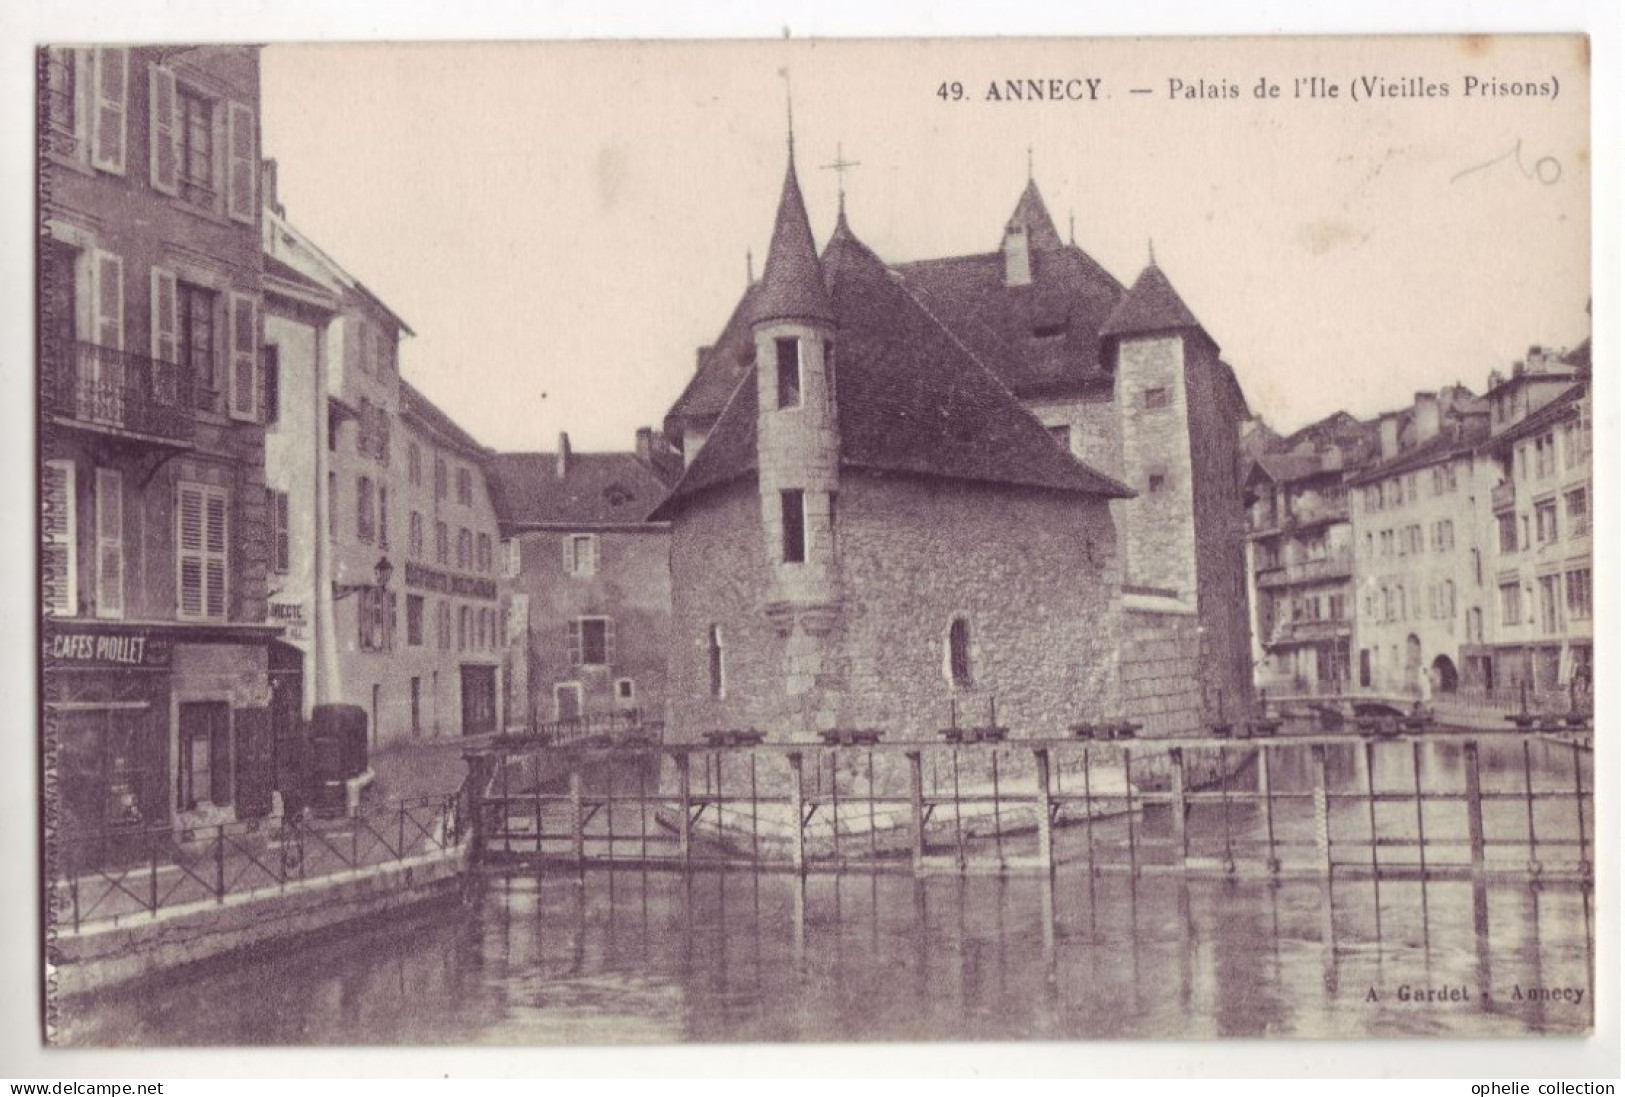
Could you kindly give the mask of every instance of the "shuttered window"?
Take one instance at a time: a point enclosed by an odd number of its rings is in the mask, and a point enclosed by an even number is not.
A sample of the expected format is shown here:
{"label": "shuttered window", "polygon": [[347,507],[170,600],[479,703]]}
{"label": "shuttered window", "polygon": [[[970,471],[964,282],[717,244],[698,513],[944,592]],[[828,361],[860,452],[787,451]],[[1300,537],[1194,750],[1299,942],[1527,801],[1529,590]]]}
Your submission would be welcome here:
{"label": "shuttered window", "polygon": [[125,615],[123,481],[121,472],[114,469],[96,469],[96,616],[103,618],[119,619]]}
{"label": "shuttered window", "polygon": [[232,418],[255,421],[260,418],[260,387],[258,373],[259,356],[262,345],[259,326],[258,299],[247,295],[232,292],[229,296],[231,411]]}
{"label": "shuttered window", "polygon": [[274,571],[285,574],[290,570],[291,562],[290,518],[289,495],[285,491],[269,491],[270,501],[272,564]]}
{"label": "shuttered window", "polygon": [[614,662],[614,628],[612,619],[603,617],[582,617],[569,621],[567,639],[572,665],[581,666],[587,665],[606,666]]}
{"label": "shuttered window", "polygon": [[91,253],[91,286],[92,324],[91,339],[100,346],[118,349],[124,348],[124,301],[122,257],[113,253],[97,250]]}
{"label": "shuttered window", "polygon": [[170,195],[177,195],[181,144],[178,120],[177,88],[174,73],[163,66],[155,65],[149,68],[150,143],[149,150],[149,172],[151,184],[155,189]]}
{"label": "shuttered window", "polygon": [[231,101],[228,105],[228,150],[227,180],[229,193],[228,212],[233,219],[251,223],[255,220],[257,210],[255,194],[256,158],[255,112],[251,106]]}
{"label": "shuttered window", "polygon": [[574,534],[563,537],[564,563],[565,574],[581,577],[595,576],[597,569],[598,545],[597,536],[593,534]]}
{"label": "shuttered window", "polygon": [[71,461],[54,460],[45,463],[42,496],[42,577],[44,585],[44,603],[48,614],[54,616],[75,616],[77,609],[76,563],[77,518],[75,465]]}
{"label": "shuttered window", "polygon": [[127,49],[106,48],[94,50],[95,89],[93,108],[92,166],[100,170],[123,175],[126,169],[128,74],[129,59]]}
{"label": "shuttered window", "polygon": [[228,498],[224,489],[182,482],[178,487],[177,515],[178,615],[185,619],[226,620]]}
{"label": "shuttered window", "polygon": [[155,360],[168,363],[179,363],[179,312],[177,279],[173,272],[155,266],[151,273],[151,353]]}

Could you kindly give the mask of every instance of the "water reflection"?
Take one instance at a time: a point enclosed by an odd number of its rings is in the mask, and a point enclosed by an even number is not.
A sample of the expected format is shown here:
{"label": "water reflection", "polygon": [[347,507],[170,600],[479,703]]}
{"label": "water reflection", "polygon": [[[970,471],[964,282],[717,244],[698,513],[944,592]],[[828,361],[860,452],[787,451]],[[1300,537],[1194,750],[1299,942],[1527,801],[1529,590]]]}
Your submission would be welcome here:
{"label": "water reflection", "polygon": [[[1279,884],[1062,873],[1055,877],[917,879],[900,876],[781,876],[604,872],[585,877],[490,876],[464,900],[301,947],[290,954],[215,968],[151,987],[69,1002],[67,1042],[89,1045],[467,1043],[604,1044],[621,1042],[1447,1035],[1579,1034],[1590,1027],[1591,910],[1583,889],[1368,880]],[[1529,995],[1537,987],[1583,992],[1579,1003]]]}

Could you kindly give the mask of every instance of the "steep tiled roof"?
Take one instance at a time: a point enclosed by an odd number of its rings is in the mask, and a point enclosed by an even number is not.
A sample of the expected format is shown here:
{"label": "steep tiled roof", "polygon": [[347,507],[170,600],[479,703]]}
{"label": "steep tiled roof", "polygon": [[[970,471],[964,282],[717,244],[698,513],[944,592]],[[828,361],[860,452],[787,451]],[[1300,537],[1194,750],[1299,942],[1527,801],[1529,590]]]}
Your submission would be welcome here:
{"label": "steep tiled roof", "polygon": [[1106,322],[1100,333],[1104,336],[1148,333],[1165,330],[1191,328],[1201,329],[1201,325],[1176,292],[1164,273],[1153,263],[1146,267]]}
{"label": "steep tiled roof", "polygon": [[667,485],[653,469],[631,452],[571,453],[566,460],[566,475],[559,477],[557,453],[498,453],[489,459],[493,498],[504,531],[541,525],[602,526],[640,524],[666,493]]}
{"label": "steep tiled roof", "polygon": [[[1059,446],[1019,404],[1000,380],[908,291],[904,282],[851,233],[843,217],[824,254],[823,266],[838,327],[834,355],[842,467],[1025,486],[1108,497],[1128,497],[1133,493],[1119,482],[1084,465]],[[688,497],[755,471],[758,398],[749,372],[738,383],[710,438],[655,517],[669,517]]]}
{"label": "steep tiled roof", "polygon": [[400,412],[402,416],[414,419],[424,428],[438,436],[446,444],[461,448],[472,456],[483,457],[490,452],[411,384],[402,378],[400,385]]}
{"label": "steep tiled roof", "polygon": [[1008,227],[1023,227],[1027,229],[1030,247],[1046,249],[1061,248],[1062,242],[1035,182],[1030,178],[1007,224]]}
{"label": "steep tiled roof", "polygon": [[795,171],[793,152],[788,165],[760,290],[750,308],[751,323],[785,319],[830,322],[833,318],[819,267],[817,253]]}
{"label": "steep tiled roof", "polygon": [[1572,411],[1572,406],[1585,394],[1589,387],[1588,382],[1580,382],[1573,385],[1533,412],[1490,437],[1485,444],[1485,448],[1491,448],[1527,437],[1563,421]]}
{"label": "steep tiled roof", "polygon": [[1280,453],[1259,455],[1254,461],[1254,466],[1276,484],[1284,484],[1305,480],[1329,471],[1341,471],[1326,468],[1319,454]]}
{"label": "steep tiled roof", "polygon": [[1100,330],[1124,292],[1121,284],[1080,249],[1069,245],[1031,251],[1032,283],[1025,285],[1006,285],[1004,256],[998,252],[906,263],[897,268],[912,294],[998,375],[1011,392],[1022,397],[1110,382],[1110,374],[1101,367]]}
{"label": "steep tiled roof", "polygon": [[761,283],[755,283],[749,287],[736,306],[716,343],[700,352],[696,371],[666,417],[666,432],[676,442],[685,421],[704,425],[713,422],[721,413],[740,378],[747,372],[754,353],[753,338],[749,316]]}
{"label": "steep tiled roof", "polygon": [[1366,468],[1350,478],[1350,483],[1360,484],[1425,467],[1446,458],[1470,452],[1486,440],[1488,433],[1488,416],[1475,414],[1443,425],[1439,433],[1426,441],[1402,451],[1385,462]]}

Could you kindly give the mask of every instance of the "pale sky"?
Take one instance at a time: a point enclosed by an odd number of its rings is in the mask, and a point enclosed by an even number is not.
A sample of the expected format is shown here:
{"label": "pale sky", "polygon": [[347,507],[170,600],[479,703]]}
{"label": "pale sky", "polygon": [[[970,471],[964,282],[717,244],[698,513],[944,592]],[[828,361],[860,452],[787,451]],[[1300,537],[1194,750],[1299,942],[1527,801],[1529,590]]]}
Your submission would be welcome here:
{"label": "pale sky", "polygon": [[[550,448],[562,428],[579,448],[627,448],[637,425],[658,423],[693,369],[695,349],[717,335],[745,282],[747,248],[760,271],[785,164],[784,67],[791,72],[799,169],[820,246],[836,214],[835,147],[862,165],[846,176],[852,228],[888,262],[994,249],[1025,180],[1030,144],[1037,181],[1063,236],[1073,216],[1077,242],[1127,285],[1144,264],[1148,247],[1236,369],[1252,407],[1286,430],[1343,407],[1361,416],[1409,402],[1413,392],[1459,381],[1481,392],[1488,370],[1509,364],[1533,343],[1571,345],[1587,335],[1589,195],[1586,74],[1579,39],[1550,37],[1471,44],[1462,39],[880,43],[823,42],[268,46],[263,53],[264,151],[280,163],[281,194],[291,220],[393,306],[418,333],[402,350],[403,372],[484,443],[501,449]],[[988,103],[989,82],[1031,77],[1101,80],[1099,101]],[[1450,97],[1349,101],[1352,79],[1369,74],[1449,84]],[[1558,82],[1557,100],[1462,96],[1465,77]],[[1170,99],[1170,80],[1238,87],[1240,99]],[[1342,87],[1337,101],[1292,99],[1294,77],[1320,74]],[[1252,97],[1260,76],[1282,85],[1279,100]],[[966,100],[944,103],[936,91],[958,79]]]}

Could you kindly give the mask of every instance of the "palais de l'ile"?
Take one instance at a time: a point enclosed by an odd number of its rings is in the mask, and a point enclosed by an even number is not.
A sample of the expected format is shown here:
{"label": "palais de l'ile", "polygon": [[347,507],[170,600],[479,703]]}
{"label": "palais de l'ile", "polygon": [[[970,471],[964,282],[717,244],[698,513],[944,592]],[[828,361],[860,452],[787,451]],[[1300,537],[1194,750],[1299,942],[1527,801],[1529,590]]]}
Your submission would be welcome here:
{"label": "palais de l'ile", "polygon": [[506,733],[559,736],[624,724],[682,743],[737,728],[783,743],[853,728],[919,740],[954,722],[1002,724],[1016,737],[1060,736],[1078,722],[1124,721],[1148,737],[1196,734],[1256,712],[1266,697],[1321,692],[1468,707],[1588,702],[1591,676],[1590,342],[1585,333],[1536,333],[1572,343],[1496,367],[1482,395],[1456,385],[1368,421],[1341,414],[1281,437],[1248,408],[1245,375],[1150,253],[1140,270],[1113,275],[1058,229],[1031,173],[982,253],[901,261],[866,246],[861,202],[846,203],[821,247],[812,230],[790,138],[780,191],[743,213],[746,230],[770,233],[766,259],[687,376],[669,376],[670,411],[623,452],[493,452],[401,375],[408,322],[297,226],[260,142],[258,53],[250,47],[49,50],[41,260],[43,655],[69,825],[93,832],[134,820],[189,826],[282,812],[311,717],[324,705],[359,709],[372,750]]}

